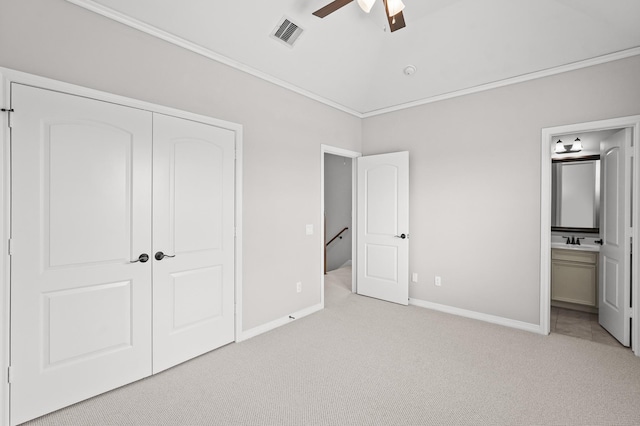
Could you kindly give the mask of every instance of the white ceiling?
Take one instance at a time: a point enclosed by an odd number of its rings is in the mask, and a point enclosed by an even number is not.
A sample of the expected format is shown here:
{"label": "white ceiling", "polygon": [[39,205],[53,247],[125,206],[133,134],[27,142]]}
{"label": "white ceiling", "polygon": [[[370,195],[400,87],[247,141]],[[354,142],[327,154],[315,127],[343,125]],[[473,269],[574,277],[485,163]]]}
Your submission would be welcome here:
{"label": "white ceiling", "polygon": [[[332,0],[67,0],[297,91],[357,115],[366,116],[485,87],[547,74],[610,59],[640,54],[640,0],[404,0],[406,28],[389,33],[382,0],[377,1],[370,14],[363,13],[355,1],[321,20],[311,13]],[[284,15],[305,30],[292,49],[269,36]],[[418,71],[408,78],[402,71],[408,65],[414,65]]]}

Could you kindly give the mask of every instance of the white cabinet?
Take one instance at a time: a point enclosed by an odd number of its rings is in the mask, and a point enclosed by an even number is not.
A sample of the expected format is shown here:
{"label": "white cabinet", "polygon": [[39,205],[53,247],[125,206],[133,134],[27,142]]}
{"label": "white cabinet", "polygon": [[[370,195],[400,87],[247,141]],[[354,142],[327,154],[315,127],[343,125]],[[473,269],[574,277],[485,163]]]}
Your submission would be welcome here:
{"label": "white cabinet", "polygon": [[551,288],[551,297],[552,301],[565,302],[597,308],[597,302],[598,252],[572,250],[552,249]]}

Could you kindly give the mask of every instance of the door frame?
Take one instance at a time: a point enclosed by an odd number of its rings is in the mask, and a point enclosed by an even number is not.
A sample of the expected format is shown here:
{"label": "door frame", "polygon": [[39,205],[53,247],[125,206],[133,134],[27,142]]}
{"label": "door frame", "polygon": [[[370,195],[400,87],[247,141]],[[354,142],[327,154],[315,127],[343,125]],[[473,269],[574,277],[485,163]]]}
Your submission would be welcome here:
{"label": "door frame", "polygon": [[[235,228],[236,233],[235,252],[235,341],[241,340],[242,328],[242,238],[243,138],[243,125],[210,117],[88,88],[6,68],[0,67],[0,108],[8,109],[10,105],[11,83],[18,83],[90,98],[203,123],[226,129],[235,132],[236,163],[235,178]],[[9,243],[11,224],[11,183],[10,154],[10,131],[7,112],[0,112],[0,200],[1,204],[0,213],[0,392],[0,425],[9,425],[10,415],[8,374],[10,358],[10,273]]]}
{"label": "door frame", "polygon": [[[356,229],[357,223],[357,212],[356,208],[357,194],[357,176],[356,159],[362,156],[361,153],[323,144],[322,143],[320,152],[321,176],[320,175],[321,189],[320,212],[320,259],[321,265],[324,265],[325,247],[325,223],[324,219],[325,207],[325,154],[331,154],[340,156],[351,159],[352,163],[352,220],[351,227],[352,231]],[[357,236],[355,232],[352,232],[352,292],[355,293],[357,288],[357,281],[356,277],[357,265],[357,254],[356,250],[357,244]],[[321,306],[323,310],[325,306],[325,281],[324,266],[321,266]]]}
{"label": "door frame", "polygon": [[[632,182],[633,191],[632,198],[632,210],[636,219],[633,223],[632,234],[632,251],[638,253],[640,229],[638,222],[640,187],[640,115],[631,116],[551,127],[542,129],[541,140],[541,164],[540,263],[540,334],[550,334],[550,309],[551,241],[551,156],[554,149],[553,138],[558,135],[614,129],[632,128],[632,134],[633,175]],[[631,263],[632,280],[631,284],[632,300],[631,348],[636,356],[640,356],[640,332],[639,328],[640,296],[638,289],[640,264],[638,255]]]}

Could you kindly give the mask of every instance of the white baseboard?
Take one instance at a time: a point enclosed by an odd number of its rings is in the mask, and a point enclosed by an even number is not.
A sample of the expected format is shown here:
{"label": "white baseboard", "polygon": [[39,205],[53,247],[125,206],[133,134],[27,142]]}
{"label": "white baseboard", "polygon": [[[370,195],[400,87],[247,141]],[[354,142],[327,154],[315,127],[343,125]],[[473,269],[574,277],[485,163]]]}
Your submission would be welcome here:
{"label": "white baseboard", "polygon": [[269,331],[316,312],[321,310],[324,308],[322,304],[317,304],[286,316],[242,332],[235,342],[240,342],[251,338]]}
{"label": "white baseboard", "polygon": [[348,260],[343,264],[339,267],[341,268],[349,266],[352,266],[352,260],[350,259]]}
{"label": "white baseboard", "polygon": [[547,334],[542,331],[540,325],[528,323],[520,321],[463,309],[426,301],[418,299],[410,298],[408,304],[420,307],[460,316],[483,321],[539,334]]}

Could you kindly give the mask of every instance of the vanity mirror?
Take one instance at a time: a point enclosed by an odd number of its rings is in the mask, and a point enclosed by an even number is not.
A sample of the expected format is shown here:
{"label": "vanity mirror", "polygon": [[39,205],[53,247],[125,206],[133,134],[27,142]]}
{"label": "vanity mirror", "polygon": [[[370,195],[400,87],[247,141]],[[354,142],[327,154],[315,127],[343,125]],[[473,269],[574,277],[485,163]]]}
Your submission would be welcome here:
{"label": "vanity mirror", "polygon": [[567,159],[553,159],[552,164],[552,231],[599,233],[600,181],[600,160],[598,155]]}

